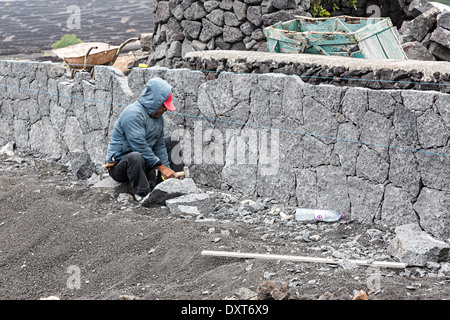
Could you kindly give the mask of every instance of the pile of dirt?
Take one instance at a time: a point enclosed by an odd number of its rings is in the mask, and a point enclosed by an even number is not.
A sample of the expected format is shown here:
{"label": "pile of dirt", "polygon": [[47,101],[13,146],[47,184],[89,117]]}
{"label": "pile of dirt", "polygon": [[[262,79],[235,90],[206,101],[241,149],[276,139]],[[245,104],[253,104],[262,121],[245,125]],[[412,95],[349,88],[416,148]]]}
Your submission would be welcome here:
{"label": "pile of dirt", "polygon": [[[386,253],[387,243],[393,235],[391,229],[384,226],[363,225],[344,218],[341,222],[300,224],[294,220],[284,221],[268,212],[260,219],[243,219],[242,215],[195,218],[171,214],[167,207],[145,208],[131,198],[123,197],[118,200],[106,193],[94,192],[88,181],[74,179],[70,174],[34,157],[8,158],[3,155],[0,162],[0,300],[35,300],[52,296],[62,300],[86,299],[91,300],[114,300],[132,298],[147,300],[206,300],[247,299],[268,296],[267,287],[273,285],[284,294],[277,294],[285,299],[326,300],[351,299],[363,290],[369,300],[448,299],[450,291],[450,276],[428,268],[380,269],[376,275],[366,267],[349,264],[339,265],[204,256],[200,253],[205,250],[325,257],[351,252],[392,260]],[[369,231],[375,228],[381,233],[374,240]],[[212,194],[221,195],[223,191],[204,188]]]}

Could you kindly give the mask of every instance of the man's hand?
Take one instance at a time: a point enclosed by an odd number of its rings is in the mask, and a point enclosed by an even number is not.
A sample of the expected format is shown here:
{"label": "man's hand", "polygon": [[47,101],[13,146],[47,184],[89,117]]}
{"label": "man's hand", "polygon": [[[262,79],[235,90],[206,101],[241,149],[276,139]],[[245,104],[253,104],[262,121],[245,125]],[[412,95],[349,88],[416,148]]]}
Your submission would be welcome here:
{"label": "man's hand", "polygon": [[164,178],[165,179],[173,178],[177,178],[176,172],[172,170],[164,165],[159,165],[161,166],[157,166],[156,169],[159,170]]}

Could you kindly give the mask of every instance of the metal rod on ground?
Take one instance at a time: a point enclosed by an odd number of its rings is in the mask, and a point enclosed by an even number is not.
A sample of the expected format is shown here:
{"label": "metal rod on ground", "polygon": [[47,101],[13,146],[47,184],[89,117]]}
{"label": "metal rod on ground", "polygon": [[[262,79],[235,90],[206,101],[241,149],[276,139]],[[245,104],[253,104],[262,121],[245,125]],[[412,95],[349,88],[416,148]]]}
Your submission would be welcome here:
{"label": "metal rod on ground", "polygon": [[[299,262],[323,263],[330,264],[341,264],[344,260],[336,260],[329,258],[310,257],[298,256],[277,255],[263,254],[245,253],[231,252],[213,251],[203,250],[200,255],[209,256],[231,257],[240,258],[267,259],[274,260],[285,260]],[[402,263],[382,261],[375,261],[371,262],[363,260],[348,260],[351,262],[358,265],[367,266],[377,267],[396,268],[406,268],[406,263]]]}

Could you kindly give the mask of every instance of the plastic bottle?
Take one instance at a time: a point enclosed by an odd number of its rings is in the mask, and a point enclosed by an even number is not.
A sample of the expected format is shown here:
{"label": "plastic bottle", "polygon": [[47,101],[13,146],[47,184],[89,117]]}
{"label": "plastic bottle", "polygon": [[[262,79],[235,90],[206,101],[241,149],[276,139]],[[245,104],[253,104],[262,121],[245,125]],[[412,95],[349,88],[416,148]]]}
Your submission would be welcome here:
{"label": "plastic bottle", "polygon": [[323,210],[313,209],[301,208],[297,208],[295,214],[295,219],[298,221],[317,221],[334,222],[339,220],[343,218],[343,215],[338,212],[334,210]]}

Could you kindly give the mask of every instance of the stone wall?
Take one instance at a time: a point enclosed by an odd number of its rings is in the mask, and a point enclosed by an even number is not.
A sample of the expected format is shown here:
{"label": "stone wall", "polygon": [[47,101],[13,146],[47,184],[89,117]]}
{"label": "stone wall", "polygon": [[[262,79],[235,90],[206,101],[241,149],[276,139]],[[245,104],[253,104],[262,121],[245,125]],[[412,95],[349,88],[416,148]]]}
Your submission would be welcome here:
{"label": "stone wall", "polygon": [[[390,17],[398,30],[397,35],[409,59],[420,60],[429,60],[450,61],[450,44],[448,40],[450,36],[448,22],[450,15],[446,10],[424,0],[357,0],[355,9],[351,1],[342,0],[338,1],[283,0],[224,0],[220,1],[204,0],[163,0],[154,2],[154,28],[150,57],[147,64],[176,68],[184,67],[183,60],[187,52],[211,50],[224,50],[267,51],[267,44],[263,29],[278,22],[294,19],[296,15],[311,17],[310,10],[311,3],[318,3],[328,9],[332,16],[345,15],[368,17]],[[334,10],[336,3],[339,9]]]}
{"label": "stone wall", "polygon": [[263,52],[221,51],[205,51],[201,52],[189,52],[184,59],[184,67],[194,70],[200,70],[209,74],[209,78],[214,78],[219,73],[224,71],[238,73],[279,73],[298,76],[305,82],[312,84],[332,84],[337,86],[358,87],[374,89],[403,89],[439,91],[445,93],[450,93],[450,63],[441,61],[421,61],[419,65],[415,60],[376,60],[357,59],[348,57],[336,57],[305,54],[299,55]]}
{"label": "stone wall", "polygon": [[293,19],[295,15],[303,15],[310,16],[308,12],[310,5],[309,0],[224,0],[220,1],[170,0],[168,1],[154,1],[153,53],[149,59],[149,65],[155,65],[171,67],[178,67],[182,58],[187,52],[207,50],[254,50],[267,51],[266,40],[262,29],[277,22]]}
{"label": "stone wall", "polygon": [[445,239],[450,236],[450,139],[450,95],[432,91],[380,90],[305,84],[299,77],[280,74],[239,74],[223,72],[213,79],[198,71],[158,68],[132,69],[128,78],[108,67],[96,67],[96,82],[86,74],[78,74],[72,81],[61,65],[18,62],[0,62],[0,135],[2,143],[14,141],[18,150],[34,153],[65,166],[79,178],[105,173],[103,163],[111,130],[122,109],[137,98],[148,80],[157,75],[173,85],[175,113],[166,115],[166,131],[180,135],[191,171],[197,183],[236,191],[253,196],[269,197],[286,204],[302,207],[335,209],[343,213],[346,218],[366,222],[373,221],[389,225],[399,225],[411,222],[416,223],[435,236]]}

